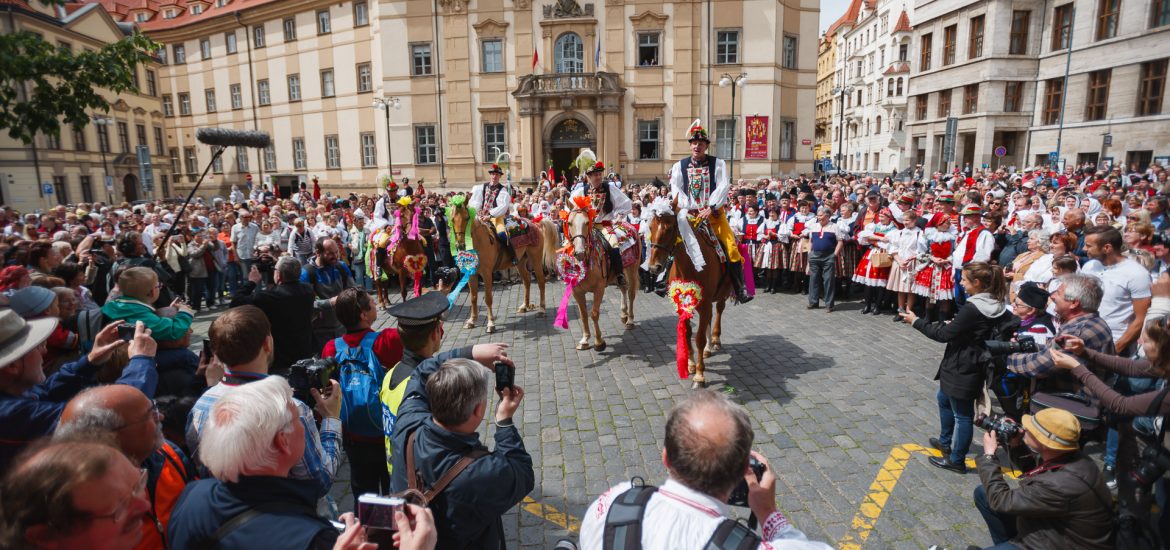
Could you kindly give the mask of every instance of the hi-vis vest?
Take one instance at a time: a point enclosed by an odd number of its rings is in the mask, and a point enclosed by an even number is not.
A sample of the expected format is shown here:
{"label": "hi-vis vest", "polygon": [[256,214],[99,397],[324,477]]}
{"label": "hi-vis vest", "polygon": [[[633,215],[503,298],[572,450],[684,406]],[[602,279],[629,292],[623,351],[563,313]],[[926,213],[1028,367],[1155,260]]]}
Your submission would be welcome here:
{"label": "hi-vis vest", "polygon": [[392,474],[392,449],[391,438],[396,422],[398,411],[404,399],[406,391],[413,369],[401,368],[401,361],[384,377],[380,394],[385,442],[386,462],[388,471]]}

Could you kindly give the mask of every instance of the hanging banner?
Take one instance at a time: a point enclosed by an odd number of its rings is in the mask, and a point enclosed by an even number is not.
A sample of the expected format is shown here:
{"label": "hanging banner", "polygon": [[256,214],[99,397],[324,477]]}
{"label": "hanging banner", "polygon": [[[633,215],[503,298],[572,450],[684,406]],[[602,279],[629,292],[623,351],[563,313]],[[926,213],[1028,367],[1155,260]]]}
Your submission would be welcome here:
{"label": "hanging banner", "polygon": [[768,116],[745,116],[746,124],[745,159],[768,159]]}

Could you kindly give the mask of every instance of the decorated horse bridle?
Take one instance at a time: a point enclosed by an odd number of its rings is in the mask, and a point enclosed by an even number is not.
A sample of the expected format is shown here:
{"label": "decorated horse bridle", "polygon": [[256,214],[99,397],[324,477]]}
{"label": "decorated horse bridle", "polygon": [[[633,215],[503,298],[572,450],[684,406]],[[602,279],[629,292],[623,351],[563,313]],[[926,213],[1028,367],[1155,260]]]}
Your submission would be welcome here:
{"label": "decorated horse bridle", "polygon": [[[568,222],[566,218],[565,226],[563,231],[569,238],[569,244],[571,245],[576,242],[577,239],[584,239],[584,249],[588,250],[592,243],[592,231],[594,224],[593,220],[590,219],[585,234],[576,234],[570,235]],[[570,211],[570,215],[577,212],[584,213],[588,218],[588,210],[580,208],[575,208]]]}

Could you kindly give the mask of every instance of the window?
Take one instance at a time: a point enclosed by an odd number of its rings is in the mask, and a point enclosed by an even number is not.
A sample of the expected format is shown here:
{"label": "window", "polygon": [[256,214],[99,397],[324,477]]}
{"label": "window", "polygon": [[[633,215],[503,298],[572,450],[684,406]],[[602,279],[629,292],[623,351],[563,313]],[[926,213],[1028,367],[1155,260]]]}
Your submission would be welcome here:
{"label": "window", "polygon": [[903,78],[899,77],[896,81],[896,93],[895,95],[899,96],[903,95]]}
{"label": "window", "polygon": [[200,40],[201,59],[206,60],[211,58],[211,46],[210,39],[206,38]]}
{"label": "window", "polygon": [[294,158],[294,169],[299,170],[306,170],[306,154],[304,140],[303,138],[294,138],[292,142]]}
{"label": "window", "polygon": [[317,11],[317,21],[318,35],[331,33],[331,25],[330,14],[328,10]]}
{"label": "window", "polygon": [[1151,18],[1151,27],[1158,27],[1170,24],[1170,0],[1154,0],[1152,3]]}
{"label": "window", "polygon": [[259,105],[270,105],[271,101],[269,81],[265,79],[257,81],[258,101]]}
{"label": "window", "polygon": [[657,32],[643,32],[638,34],[638,66],[660,66],[661,62],[660,49],[661,33]]}
{"label": "window", "polygon": [[654,160],[660,158],[660,124],[659,120],[638,120],[638,127],[639,159],[644,160]]}
{"label": "window", "polygon": [[1160,114],[1166,79],[1168,59],[1162,59],[1141,64],[1141,74],[1139,84],[1139,90],[1137,116],[1146,116]]}
{"label": "window", "polygon": [[156,75],[153,70],[147,69],[146,71],[147,89],[148,95],[153,97],[157,97],[157,84]]}
{"label": "window", "polygon": [[176,174],[181,174],[179,153],[177,148],[172,148],[168,151],[170,159],[172,171]]}
{"label": "window", "polygon": [[174,117],[174,108],[172,99],[172,95],[166,94],[162,98],[162,103],[164,115],[166,117]]}
{"label": "window", "polygon": [[141,88],[140,83],[139,76],[136,66],[130,73],[132,80],[133,87],[133,91],[138,92]]}
{"label": "window", "polygon": [[162,154],[165,148],[163,133],[163,129],[159,127],[154,127],[153,130],[155,145],[154,154],[158,155]]}
{"label": "window", "polygon": [[570,32],[560,35],[557,39],[554,46],[554,65],[557,73],[580,73],[584,71],[584,47],[581,38],[575,33]]}
{"label": "window", "polygon": [[87,151],[86,136],[83,128],[76,126],[72,126],[72,132],[74,147],[75,151]]}
{"label": "window", "polygon": [[167,50],[165,44],[155,52],[158,57],[160,63],[166,66],[167,62]]}
{"label": "window", "polygon": [[880,115],[875,118],[874,127],[874,134],[878,134],[882,133],[882,118]]}
{"label": "window", "polygon": [[117,124],[118,134],[121,150],[124,153],[131,153],[128,124],[124,122],[118,122]]}
{"label": "window", "polygon": [[184,147],[185,161],[185,170],[187,174],[193,175],[198,173],[198,166],[196,152],[194,147]]}
{"label": "window", "polygon": [[242,109],[242,93],[240,84],[233,84],[229,88],[230,92],[231,108],[234,109]]}
{"label": "window", "polygon": [[414,128],[415,134],[416,164],[432,164],[437,163],[438,152],[437,149],[436,128],[432,125],[420,125]]}
{"label": "window", "polygon": [[237,172],[242,173],[249,171],[249,163],[248,159],[247,148],[243,147],[236,147],[236,164]]}
{"label": "window", "polygon": [[287,42],[295,41],[297,37],[296,28],[296,23],[294,18],[287,18],[283,20],[283,27],[284,41]]}
{"label": "window", "polygon": [[915,97],[916,115],[916,120],[924,120],[927,118],[928,100],[928,94],[922,94]]}
{"label": "window", "polygon": [[61,142],[59,134],[55,135],[51,134],[45,134],[46,140],[46,149],[53,150],[61,150]]}
{"label": "window", "polygon": [[139,12],[135,14],[135,21],[138,23],[145,23],[148,19],[148,14],[145,12]]}
{"label": "window", "polygon": [[206,111],[209,113],[214,112],[217,110],[216,106],[215,93],[214,89],[206,89],[205,93]]}
{"label": "window", "polygon": [[200,15],[203,11],[203,6],[199,4],[191,5],[189,12],[193,15]]}
{"label": "window", "polygon": [[898,51],[898,60],[902,62],[908,61],[908,44],[900,44]]}
{"label": "window", "polygon": [[798,37],[786,34],[783,37],[783,50],[782,67],[790,69],[796,69],[798,62],[797,50],[798,42]]}
{"label": "window", "polygon": [[1046,81],[1046,91],[1042,114],[1042,124],[1055,124],[1059,121],[1064,85],[1063,78],[1055,78]]}
{"label": "window", "polygon": [[1010,81],[1005,83],[1004,107],[1004,112],[1020,112],[1022,104],[1021,102],[1022,98],[1023,83],[1016,81]]}
{"label": "window", "polygon": [[975,113],[978,109],[978,102],[979,84],[971,84],[964,87],[964,99],[963,114],[968,114]]}
{"label": "window", "polygon": [[108,125],[95,125],[95,128],[99,143],[99,152],[106,153],[111,151],[108,129]]}
{"label": "window", "polygon": [[975,59],[983,56],[983,46],[985,27],[985,16],[981,15],[970,19],[968,53],[968,59]]}
{"label": "window", "polygon": [[234,31],[230,32],[224,34],[226,49],[227,53],[231,54],[233,53],[237,53],[238,49],[237,40],[237,36]]}
{"label": "window", "polygon": [[937,116],[942,117],[950,117],[951,97],[951,90],[943,90],[939,92],[938,96]]}
{"label": "window", "polygon": [[177,12],[178,11],[169,9],[164,12],[164,18],[167,19],[172,19],[176,17],[177,16]]}
{"label": "window", "polygon": [[1069,47],[1073,20],[1073,4],[1069,3],[1064,5],[1058,6],[1054,9],[1053,32],[1051,46],[1051,50],[1061,50]]}
{"label": "window", "polygon": [[137,124],[136,128],[137,146],[147,146],[147,134],[145,125]]}
{"label": "window", "polygon": [[495,159],[500,152],[507,150],[504,123],[485,123],[483,128],[484,130],[484,159]]}
{"label": "window", "polygon": [[377,149],[375,140],[376,136],[372,133],[362,133],[360,137],[362,152],[362,167],[372,167],[376,166],[377,158]]}
{"label": "window", "polygon": [[264,157],[264,166],[265,170],[276,170],[276,159],[274,145],[270,144],[265,148]]}
{"label": "window", "polygon": [[716,59],[715,64],[739,64],[738,50],[740,31],[736,30],[717,31]]}
{"label": "window", "polygon": [[944,28],[944,44],[942,65],[947,66],[953,64],[955,61],[955,56],[957,32],[957,25],[952,25]]}
{"label": "window", "polygon": [[300,101],[302,97],[301,92],[301,88],[299,74],[290,74],[287,78],[289,101]]}
{"label": "window", "polygon": [[332,69],[326,69],[321,71],[321,83],[322,97],[331,97],[335,96],[334,73]]}
{"label": "window", "polygon": [[492,39],[490,40],[485,40],[481,42],[482,71],[486,73],[504,72],[502,39]]}
{"label": "window", "polygon": [[53,176],[53,185],[55,189],[55,193],[60,204],[65,204],[69,202],[67,185],[65,176]]}
{"label": "window", "polygon": [[372,70],[370,62],[357,65],[357,90],[359,93],[372,91]]}
{"label": "window", "polygon": [[1121,0],[1100,0],[1096,31],[1096,40],[1102,40],[1112,38],[1116,36],[1120,11],[1120,6]]}
{"label": "window", "polygon": [[90,176],[84,175],[80,176],[80,180],[83,202],[93,202],[93,196],[92,181]]}
{"label": "window", "polygon": [[715,132],[716,150],[715,156],[719,158],[732,159],[734,152],[733,141],[735,133],[734,130],[735,119],[716,120]]}
{"label": "window", "polygon": [[1109,88],[1111,77],[1111,69],[1104,69],[1089,73],[1085,112],[1085,120],[1103,120],[1106,116]]}
{"label": "window", "polygon": [[354,27],[365,26],[369,24],[369,18],[368,3],[364,1],[353,3],[354,21]]}
{"label": "window", "polygon": [[928,33],[921,36],[920,47],[920,53],[919,70],[924,71],[929,70],[931,66],[932,42],[932,35]]}
{"label": "window", "polygon": [[790,160],[794,158],[795,144],[795,121],[789,120],[781,120],[780,160]]}
{"label": "window", "polygon": [[1028,45],[1028,36],[1030,17],[1030,11],[1024,10],[1017,10],[1012,12],[1012,20],[1010,32],[1009,47],[1009,54],[1016,55],[1022,55],[1027,53]]}
{"label": "window", "polygon": [[212,172],[216,174],[223,174],[223,164],[221,156],[214,156],[212,159]]}
{"label": "window", "polygon": [[431,43],[422,43],[411,45],[412,59],[412,75],[417,76],[432,75]]}
{"label": "window", "polygon": [[173,56],[175,64],[185,64],[186,61],[185,56],[185,45],[178,44],[173,46]]}
{"label": "window", "polygon": [[263,26],[257,26],[253,28],[253,39],[255,48],[265,48],[265,31]]}

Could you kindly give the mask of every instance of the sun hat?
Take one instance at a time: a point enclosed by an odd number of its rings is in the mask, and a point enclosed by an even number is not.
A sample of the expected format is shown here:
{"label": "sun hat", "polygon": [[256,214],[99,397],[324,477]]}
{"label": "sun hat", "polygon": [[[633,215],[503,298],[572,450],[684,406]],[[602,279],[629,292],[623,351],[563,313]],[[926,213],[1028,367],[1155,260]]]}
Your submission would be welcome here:
{"label": "sun hat", "polygon": [[16,361],[35,349],[47,339],[56,327],[58,322],[56,318],[39,319],[27,321],[14,311],[10,310],[0,310],[0,367],[6,366]]}
{"label": "sun hat", "polygon": [[56,298],[56,294],[49,289],[37,286],[30,286],[15,291],[9,298],[9,305],[14,313],[23,318],[35,317],[41,314],[50,307]]}
{"label": "sun hat", "polygon": [[1079,449],[1080,424],[1076,417],[1071,413],[1062,409],[1054,408],[1047,408],[1033,415],[1023,415],[1022,422],[1023,427],[1042,445],[1047,448],[1060,451],[1074,451]]}

